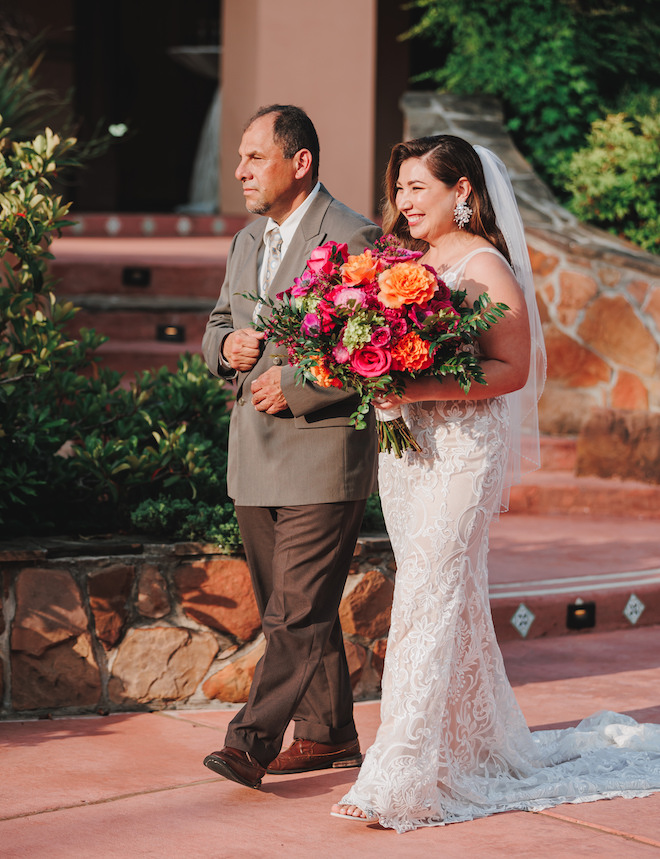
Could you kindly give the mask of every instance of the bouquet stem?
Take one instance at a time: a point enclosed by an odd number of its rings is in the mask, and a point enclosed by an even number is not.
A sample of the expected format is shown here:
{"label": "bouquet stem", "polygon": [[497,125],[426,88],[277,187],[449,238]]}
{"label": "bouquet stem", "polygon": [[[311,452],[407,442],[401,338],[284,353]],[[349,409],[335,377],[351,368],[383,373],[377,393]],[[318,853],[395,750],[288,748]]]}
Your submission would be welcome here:
{"label": "bouquet stem", "polygon": [[379,443],[379,450],[382,452],[393,452],[397,458],[401,458],[403,451],[408,450],[413,450],[417,452],[421,452],[421,448],[410,432],[408,427],[402,417],[397,417],[393,419],[384,421],[377,420],[377,424]]}

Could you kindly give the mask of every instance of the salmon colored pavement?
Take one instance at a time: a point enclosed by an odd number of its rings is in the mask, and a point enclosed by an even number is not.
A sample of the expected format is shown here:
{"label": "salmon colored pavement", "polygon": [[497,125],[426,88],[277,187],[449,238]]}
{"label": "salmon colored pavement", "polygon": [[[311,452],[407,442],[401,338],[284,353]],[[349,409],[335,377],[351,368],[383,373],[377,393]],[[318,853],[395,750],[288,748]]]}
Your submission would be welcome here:
{"label": "salmon colored pavement", "polygon": [[[221,747],[231,710],[157,712],[0,723],[0,855],[5,859],[61,859],[128,857],[198,857],[202,859],[246,859],[268,857],[361,857],[513,857],[660,857],[660,793],[646,798],[561,806],[541,813],[511,812],[472,822],[399,834],[373,825],[329,817],[329,807],[348,788],[356,771],[342,770],[265,778],[261,790],[251,790],[214,776],[201,765],[206,753]],[[531,727],[566,726],[599,709],[619,710],[645,721],[660,723],[660,626],[504,643],[503,651],[517,697]],[[378,702],[357,703],[356,717],[363,747],[373,740],[380,716]]]}
{"label": "salmon colored pavement", "polygon": [[[376,825],[329,817],[330,805],[341,797],[355,777],[355,770],[332,770],[302,775],[266,776],[260,790],[250,790],[216,776],[201,765],[205,755],[222,747],[232,708],[0,722],[0,859],[133,859],[140,857],[215,859],[299,859],[360,859],[402,857],[571,859],[575,857],[660,857],[660,793],[645,798],[560,806],[544,812],[511,812],[476,821],[400,834]],[[517,633],[504,613],[502,648],[509,675],[529,725],[534,728],[566,727],[603,708],[626,713],[641,721],[660,723],[660,624],[648,621],[660,610],[660,526],[658,521],[580,516],[507,516],[494,523],[491,535],[491,598],[495,616],[504,603],[508,612],[521,601],[537,607],[537,616],[526,639]],[[598,601],[597,629],[568,632],[556,623],[543,626],[545,609],[554,617],[564,617],[567,602],[590,594]],[[356,719],[363,749],[373,741],[379,720],[379,702],[356,703]],[[645,607],[640,619],[621,628],[621,609],[632,591],[643,594]],[[616,614],[606,611],[616,602]]]}

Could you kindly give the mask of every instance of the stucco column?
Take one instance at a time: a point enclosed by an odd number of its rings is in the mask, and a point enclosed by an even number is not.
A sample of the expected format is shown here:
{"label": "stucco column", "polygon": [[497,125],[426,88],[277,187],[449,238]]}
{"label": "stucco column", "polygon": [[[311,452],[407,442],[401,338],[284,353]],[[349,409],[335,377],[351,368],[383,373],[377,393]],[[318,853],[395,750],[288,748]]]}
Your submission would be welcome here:
{"label": "stucco column", "polygon": [[237,152],[244,124],[251,114],[261,106],[273,103],[294,103],[305,109],[316,126],[321,145],[320,177],[330,192],[351,207],[369,216],[373,215],[373,196],[377,9],[377,0],[335,0],[330,4],[298,0],[223,0],[222,87],[222,113],[220,143],[221,212],[226,215],[245,214],[244,201],[234,171],[238,162]]}

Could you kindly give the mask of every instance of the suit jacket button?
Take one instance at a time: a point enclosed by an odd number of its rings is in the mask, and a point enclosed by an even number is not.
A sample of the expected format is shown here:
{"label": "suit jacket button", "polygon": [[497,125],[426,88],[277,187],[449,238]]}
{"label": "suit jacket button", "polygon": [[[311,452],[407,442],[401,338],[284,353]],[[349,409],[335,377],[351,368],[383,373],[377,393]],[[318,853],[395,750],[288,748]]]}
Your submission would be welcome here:
{"label": "suit jacket button", "polygon": [[273,364],[278,366],[282,364],[282,359],[280,356],[276,356],[274,357],[273,358]]}
{"label": "suit jacket button", "polygon": [[240,397],[237,402],[239,403],[237,404],[241,406],[245,405],[245,399],[242,397]]}

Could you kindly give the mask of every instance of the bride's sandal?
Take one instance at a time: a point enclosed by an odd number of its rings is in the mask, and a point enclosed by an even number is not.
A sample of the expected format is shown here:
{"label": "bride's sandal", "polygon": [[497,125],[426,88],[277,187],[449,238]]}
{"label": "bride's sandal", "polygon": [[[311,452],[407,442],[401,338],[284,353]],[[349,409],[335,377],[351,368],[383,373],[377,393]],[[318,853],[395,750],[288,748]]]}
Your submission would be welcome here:
{"label": "bride's sandal", "polygon": [[[337,804],[332,806],[332,809],[329,815],[342,819],[367,823],[368,819],[364,812],[356,806],[352,805]],[[334,809],[356,809],[361,813],[358,815],[348,812],[343,813],[340,811],[335,811]]]}

